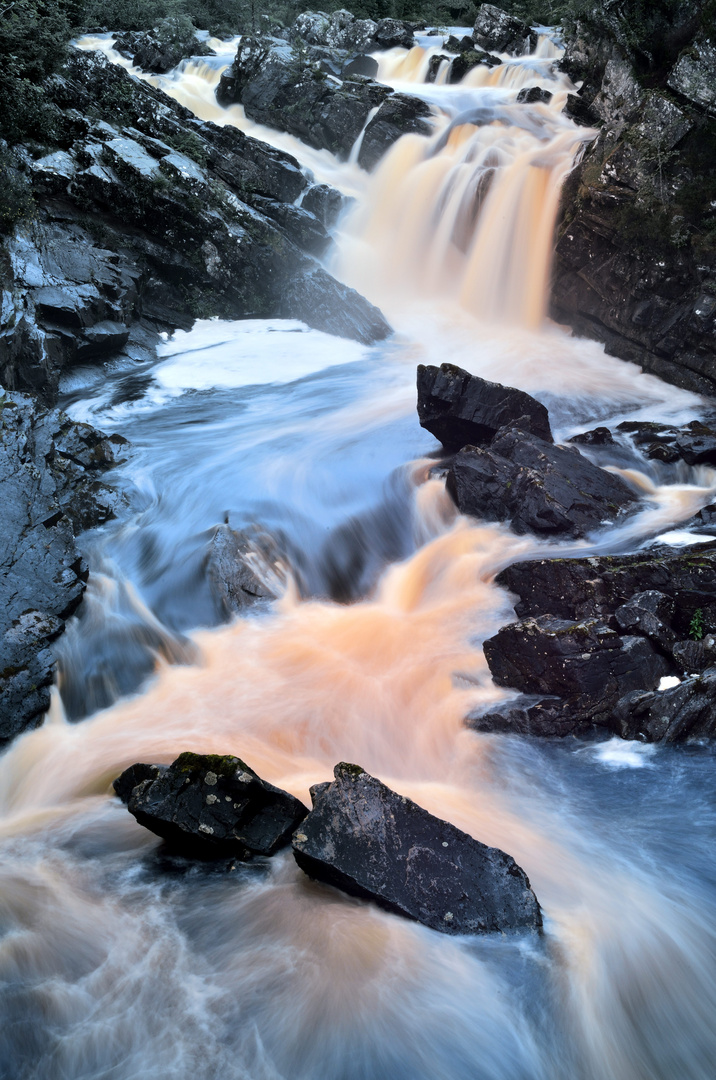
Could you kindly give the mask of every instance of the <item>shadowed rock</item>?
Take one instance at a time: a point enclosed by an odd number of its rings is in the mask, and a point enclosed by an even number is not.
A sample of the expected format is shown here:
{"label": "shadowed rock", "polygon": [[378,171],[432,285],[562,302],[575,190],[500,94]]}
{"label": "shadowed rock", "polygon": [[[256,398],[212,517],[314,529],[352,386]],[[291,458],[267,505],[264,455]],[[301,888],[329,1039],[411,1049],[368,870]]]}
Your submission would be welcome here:
{"label": "shadowed rock", "polygon": [[480,843],[454,826],[431,815],[409,799],[402,797],[354,764],[341,763],[334,769],[334,781],[312,788],[314,808],[293,836],[293,850],[298,865],[310,876],[446,934],[476,934],[540,929],[542,922],[540,908],[525,873],[508,854]]}
{"label": "shadowed rock", "polygon": [[[200,857],[270,855],[289,840],[290,835],[308,812],[301,802],[288,793],[264,781],[240,759],[232,756],[202,755],[186,752],[166,769],[134,786],[128,801],[128,808],[140,824],[166,840],[181,852]],[[135,775],[133,771],[153,767],[136,765],[115,781],[115,789],[121,795]],[[124,782],[128,772],[133,774]]]}
{"label": "shadowed rock", "polygon": [[447,478],[447,488],[461,512],[490,520],[508,520],[514,531],[551,535],[560,534],[579,537],[605,523],[611,523],[638,499],[621,478],[595,466],[574,449],[555,446],[521,430],[521,425],[502,430],[488,448],[466,446],[455,458]]}
{"label": "shadowed rock", "polygon": [[136,763],[127,769],[113,781],[114,791],[124,804],[128,804],[134,788],[145,781],[156,779],[166,771],[167,765]]}
{"label": "shadowed rock", "polygon": [[480,48],[515,55],[531,52],[537,47],[538,34],[525,23],[492,4],[482,4],[478,11],[473,30],[473,39]]}
{"label": "shadowed rock", "polygon": [[417,370],[418,414],[420,424],[438,438],[448,451],[456,451],[469,444],[478,446],[488,444],[500,428],[519,419],[524,429],[551,443],[552,437],[547,409],[539,402],[523,391],[485,380],[447,362],[439,367],[419,365]]}
{"label": "shadowed rock", "polygon": [[650,741],[678,742],[692,739],[713,738],[716,733],[716,667],[711,667],[700,676],[687,678],[680,685],[661,691],[648,693],[636,691],[624,696],[616,705],[612,718],[612,727],[624,738]]}

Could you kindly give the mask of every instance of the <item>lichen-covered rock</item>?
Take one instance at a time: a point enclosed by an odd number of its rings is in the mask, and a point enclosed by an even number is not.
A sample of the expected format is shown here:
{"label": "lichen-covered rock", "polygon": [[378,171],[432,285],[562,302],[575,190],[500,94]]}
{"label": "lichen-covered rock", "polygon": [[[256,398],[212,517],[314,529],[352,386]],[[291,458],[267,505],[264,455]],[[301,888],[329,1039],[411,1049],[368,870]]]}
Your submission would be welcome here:
{"label": "lichen-covered rock", "polygon": [[65,629],[65,620],[77,609],[86,585],[88,569],[76,546],[74,535],[113,516],[119,498],[97,480],[103,471],[112,466],[126,441],[118,435],[108,438],[85,424],[75,424],[57,410],[47,410],[23,394],[7,393],[0,397],[0,485],[3,496],[0,540],[0,742],[38,723],[49,704],[49,688],[53,680],[57,640]]}
{"label": "lichen-covered rock", "polygon": [[448,451],[456,451],[468,444],[480,446],[490,442],[499,429],[520,419],[523,428],[547,441],[552,440],[547,408],[523,391],[493,383],[471,374],[452,364],[443,364],[439,367],[419,365],[417,370],[418,416],[421,425],[438,439]]}
{"label": "lichen-covered rock", "polygon": [[293,850],[297,863],[307,874],[353,895],[376,902],[379,906],[447,934],[474,934],[539,930],[542,924],[540,908],[525,873],[508,854],[480,843],[454,826],[431,815],[409,799],[399,795],[357,766],[341,762],[334,770],[334,781],[312,788],[313,809],[293,835]]}
{"label": "lichen-covered rock", "polygon": [[[164,839],[182,853],[204,857],[233,856],[247,859],[254,855],[269,856],[289,841],[292,832],[308,812],[298,799],[263,780],[242,760],[234,756],[205,755],[185,752],[169,766],[142,780],[132,788],[127,807],[140,824]],[[120,794],[135,777],[152,766],[135,766],[128,770],[131,774],[125,783],[126,772],[114,783]]]}
{"label": "lichen-covered rock", "polygon": [[538,36],[527,24],[494,5],[483,3],[480,7],[474,23],[473,38],[476,44],[487,52],[493,51],[515,55],[521,55],[527,52],[532,52],[536,48]]}
{"label": "lichen-covered rock", "polygon": [[670,624],[675,614],[675,604],[673,598],[657,590],[648,590],[641,593],[637,593],[628,601],[616,609],[614,616],[620,631],[627,634],[637,634],[647,637],[658,647],[666,652],[676,643],[676,635]]}
{"label": "lichen-covered rock", "polygon": [[113,789],[123,803],[128,804],[130,798],[135,787],[147,780],[157,779],[169,767],[164,765],[141,763],[135,763],[127,769],[113,781]]}
{"label": "lichen-covered rock", "polygon": [[448,473],[447,488],[461,512],[489,520],[509,521],[513,530],[519,533],[531,531],[539,535],[562,535],[581,536],[605,524],[611,524],[625,511],[633,507],[638,498],[621,478],[594,465],[573,448],[560,447],[538,438],[516,426],[501,429],[488,447],[465,446],[456,456]]}

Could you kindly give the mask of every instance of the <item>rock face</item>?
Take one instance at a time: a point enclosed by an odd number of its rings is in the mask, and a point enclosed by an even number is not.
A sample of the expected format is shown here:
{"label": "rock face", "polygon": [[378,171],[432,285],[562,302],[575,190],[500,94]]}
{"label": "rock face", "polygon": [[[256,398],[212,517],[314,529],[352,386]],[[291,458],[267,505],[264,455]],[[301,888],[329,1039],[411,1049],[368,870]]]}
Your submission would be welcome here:
{"label": "rock face", "polygon": [[488,52],[492,51],[514,55],[521,55],[535,50],[539,36],[529,26],[496,6],[489,4],[481,4],[473,28],[473,38],[477,46]]}
{"label": "rock face", "polygon": [[[308,812],[299,800],[263,780],[238,757],[184,753],[167,768],[147,765],[134,765],[115,781],[115,789],[139,823],[185,853],[202,857],[233,856],[243,859],[256,855],[268,856],[288,842],[292,832]],[[135,778],[139,778],[127,800],[125,791]]]}
{"label": "rock face", "polygon": [[294,858],[307,874],[353,895],[375,901],[379,906],[444,933],[461,934],[538,930],[542,923],[540,908],[526,876],[510,856],[495,848],[487,847],[450,824],[434,817],[411,801],[399,795],[355,765],[341,763],[334,769],[334,782],[312,788],[313,808],[293,836]]}
{"label": "rock face", "polygon": [[602,128],[565,185],[554,269],[552,308],[554,318],[603,343],[611,354],[636,363],[671,383],[708,395],[716,393],[716,201],[716,129],[713,16],[709,5],[680,0],[670,5],[629,5],[583,8],[580,20],[567,25],[567,50],[561,65],[580,88],[582,119]]}
{"label": "rock face", "polygon": [[[366,168],[372,167],[389,146],[406,131],[427,135],[432,130],[428,121],[431,111],[422,100],[403,94],[393,94],[389,88],[362,75],[349,73],[347,69],[356,56],[331,49],[326,56],[317,45],[303,52],[276,38],[255,35],[244,37],[239,45],[234,63],[223,75],[217,88],[217,98],[222,105],[241,103],[250,119],[291,133],[310,145],[346,158],[376,110],[380,110],[369,126],[368,141],[363,140],[358,160]],[[328,75],[341,75],[339,81]]]}
{"label": "rock face", "polygon": [[[711,675],[716,659],[716,545],[685,552],[645,552],[630,556],[532,561],[513,565],[498,575],[497,582],[520,596],[515,608],[521,622],[503,628],[485,644],[485,654],[496,682],[522,691],[522,696],[468,717],[468,724],[477,730],[560,736],[587,733],[595,726],[605,727],[624,737],[671,741],[710,736]],[[656,687],[663,676],[676,674],[686,676],[681,686],[660,692]]]}
{"label": "rock face", "polygon": [[550,443],[552,439],[547,408],[523,391],[478,378],[452,364],[443,364],[439,367],[419,365],[417,370],[418,414],[420,424],[438,439],[448,451],[453,452],[469,444],[480,446],[489,443],[500,428],[519,420],[523,429]]}
{"label": "rock face", "polygon": [[190,327],[196,317],[280,316],[298,318],[319,329],[371,343],[388,335],[389,327],[375,307],[331,277],[313,258],[329,241],[323,223],[308,209],[292,205],[308,184],[295,159],[233,129],[202,122],[172,100],[97,54],[74,52],[49,89],[66,129],[65,147],[41,158],[24,158],[25,174],[39,208],[34,220],[18,228],[0,249],[3,288],[0,318],[0,380],[10,389],[26,389],[54,403],[62,370],[72,364],[102,360],[120,353],[134,358],[152,353],[158,331]]}
{"label": "rock face", "polygon": [[25,395],[6,393],[0,400],[0,484],[4,498],[0,538],[0,740],[6,740],[37,723],[49,706],[49,689],[54,673],[56,641],[65,629],[65,621],[80,604],[89,570],[75,545],[74,535],[113,516],[119,498],[98,481],[102,471],[114,465],[126,441],[121,436],[106,437],[87,425],[72,423],[61,411],[43,409]]}
{"label": "rock face", "polygon": [[620,478],[595,466],[575,450],[548,443],[515,426],[500,429],[488,448],[468,446],[457,454],[448,473],[447,488],[461,512],[490,520],[507,520],[516,533],[533,532],[539,535],[562,535],[581,536],[606,523],[612,523],[621,513],[635,504],[637,497]]}

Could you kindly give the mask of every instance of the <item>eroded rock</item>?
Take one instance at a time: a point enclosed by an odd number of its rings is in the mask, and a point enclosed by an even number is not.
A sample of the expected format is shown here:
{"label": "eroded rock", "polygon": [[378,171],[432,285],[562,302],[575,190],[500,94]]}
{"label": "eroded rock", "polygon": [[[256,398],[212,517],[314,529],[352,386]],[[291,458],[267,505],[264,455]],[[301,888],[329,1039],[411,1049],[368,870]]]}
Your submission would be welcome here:
{"label": "eroded rock", "polygon": [[525,23],[494,5],[484,3],[480,5],[473,29],[473,39],[478,46],[488,52],[493,51],[518,55],[534,51],[537,45],[538,35]]}
{"label": "eroded rock", "polygon": [[356,765],[341,763],[335,767],[333,782],[312,788],[313,809],[293,835],[293,850],[297,863],[308,875],[443,933],[460,934],[538,930],[542,926],[541,910],[524,872],[508,854],[486,846],[450,824],[435,817],[410,800],[397,794]]}

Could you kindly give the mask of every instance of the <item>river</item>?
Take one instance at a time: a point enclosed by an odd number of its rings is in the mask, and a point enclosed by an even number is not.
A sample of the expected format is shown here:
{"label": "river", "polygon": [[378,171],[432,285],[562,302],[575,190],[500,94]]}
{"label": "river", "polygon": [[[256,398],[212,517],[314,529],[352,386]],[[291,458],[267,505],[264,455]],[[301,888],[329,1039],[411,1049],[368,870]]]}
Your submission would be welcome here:
{"label": "river", "polygon": [[[504,565],[533,555],[630,551],[661,534],[682,542],[678,525],[715,497],[716,472],[648,462],[625,444],[613,462],[644,494],[643,509],[626,524],[578,542],[551,544],[457,515],[441,481],[429,475],[437,442],[419,427],[415,407],[415,364],[450,362],[533,394],[548,406],[556,438],[625,418],[688,420],[703,413],[704,403],[550,324],[545,316],[552,237],[561,183],[588,134],[561,115],[568,80],[549,71],[558,47],[545,35],[535,55],[473,72],[458,86],[424,84],[431,42],[379,56],[381,80],[422,95],[436,108],[433,137],[403,136],[372,176],[215,104],[213,90],[236,45],[216,43],[218,55],[152,80],[203,118],[233,124],[296,155],[307,169],[356,199],[338,228],[328,268],[381,307],[397,333],[372,349],[283,320],[204,321],[164,342],[154,363],[75,369],[62,387],[69,414],[130,439],[127,459],[109,478],[126,499],[116,521],[82,538],[92,572],[81,615],[67,632],[52,708],[42,728],[18,738],[0,760],[0,1078],[36,1080],[510,1080],[712,1080],[716,1058],[716,894],[713,753],[706,745],[678,748],[609,741],[543,741],[470,732],[462,721],[471,708],[509,695],[492,683],[480,643],[515,616],[509,598],[492,580]],[[134,761],[171,761],[183,750],[236,753],[262,776],[307,801],[309,785],[328,779],[339,759],[358,763],[432,812],[511,854],[526,871],[546,916],[544,937],[448,938],[309,881],[285,853],[261,865],[192,866],[165,854],[111,793],[111,780]],[[281,596],[224,625],[205,567],[213,531],[224,521],[238,529],[258,526],[279,540],[281,557],[270,582]],[[553,80],[551,103],[518,104],[517,91]],[[106,37],[82,41],[126,66]]]}

